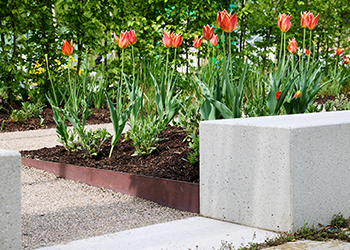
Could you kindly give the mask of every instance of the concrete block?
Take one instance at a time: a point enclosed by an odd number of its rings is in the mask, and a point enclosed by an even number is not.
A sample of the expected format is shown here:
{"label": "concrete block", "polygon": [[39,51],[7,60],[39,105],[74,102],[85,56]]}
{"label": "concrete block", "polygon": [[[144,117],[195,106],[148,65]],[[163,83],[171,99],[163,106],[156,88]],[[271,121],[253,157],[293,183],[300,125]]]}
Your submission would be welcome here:
{"label": "concrete block", "polygon": [[22,236],[21,231],[21,155],[15,151],[0,149],[0,249],[16,249],[14,250],[22,249],[21,236]]}
{"label": "concrete block", "polygon": [[262,117],[209,121],[201,122],[200,127],[200,213],[204,216],[270,230],[279,231],[295,231],[306,224],[317,226],[319,222],[324,225],[330,224],[333,215],[341,212],[346,218],[350,216],[350,111],[340,111],[308,114]]}

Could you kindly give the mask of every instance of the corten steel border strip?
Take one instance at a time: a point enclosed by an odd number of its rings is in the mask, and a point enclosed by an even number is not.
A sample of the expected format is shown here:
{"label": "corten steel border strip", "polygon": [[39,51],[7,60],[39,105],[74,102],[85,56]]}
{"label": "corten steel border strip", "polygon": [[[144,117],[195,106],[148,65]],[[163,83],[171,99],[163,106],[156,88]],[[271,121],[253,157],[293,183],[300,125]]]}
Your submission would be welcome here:
{"label": "corten steel border strip", "polygon": [[199,213],[199,184],[151,177],[117,172],[106,170],[90,168],[58,163],[22,158],[22,164],[38,169],[53,173],[58,176],[68,179],[85,183],[92,186],[101,187],[126,194],[142,198],[159,203],[159,204],[184,211]]}

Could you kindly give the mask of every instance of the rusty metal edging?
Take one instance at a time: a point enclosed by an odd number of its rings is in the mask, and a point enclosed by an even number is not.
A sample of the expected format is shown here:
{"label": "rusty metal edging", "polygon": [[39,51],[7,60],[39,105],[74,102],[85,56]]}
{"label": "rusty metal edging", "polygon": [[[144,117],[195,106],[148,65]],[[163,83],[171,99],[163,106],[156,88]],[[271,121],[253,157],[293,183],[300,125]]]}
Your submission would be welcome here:
{"label": "rusty metal edging", "polygon": [[68,179],[88,184],[97,187],[101,187],[126,194],[142,198],[159,203],[159,204],[184,211],[199,213],[199,184],[144,176],[117,172],[106,170],[90,168],[58,163],[22,158],[22,164],[49,172],[53,173],[58,176]]}

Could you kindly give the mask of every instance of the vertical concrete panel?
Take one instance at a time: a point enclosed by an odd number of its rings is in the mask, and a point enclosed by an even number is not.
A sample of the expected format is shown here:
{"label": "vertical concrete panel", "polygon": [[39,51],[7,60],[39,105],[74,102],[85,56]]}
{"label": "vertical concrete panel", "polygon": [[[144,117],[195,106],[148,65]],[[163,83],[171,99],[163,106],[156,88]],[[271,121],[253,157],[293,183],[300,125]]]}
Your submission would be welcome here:
{"label": "vertical concrete panel", "polygon": [[21,239],[21,167],[21,157],[19,152],[0,149],[0,249],[13,249],[17,250],[22,248]]}

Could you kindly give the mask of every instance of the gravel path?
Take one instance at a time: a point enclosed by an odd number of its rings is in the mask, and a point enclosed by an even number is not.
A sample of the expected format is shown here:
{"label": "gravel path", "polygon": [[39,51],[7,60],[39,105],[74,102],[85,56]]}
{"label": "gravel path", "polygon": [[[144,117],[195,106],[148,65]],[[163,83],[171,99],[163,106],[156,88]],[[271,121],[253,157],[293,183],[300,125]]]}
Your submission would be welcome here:
{"label": "gravel path", "polygon": [[[65,180],[50,173],[22,165],[22,249],[35,249],[40,247],[54,245],[105,234],[117,232],[134,228],[196,216],[197,214],[172,209],[140,198],[127,195],[69,180]],[[22,150],[39,148],[57,145],[55,129],[23,132],[0,133],[0,149]],[[111,130],[111,124],[104,125]]]}

